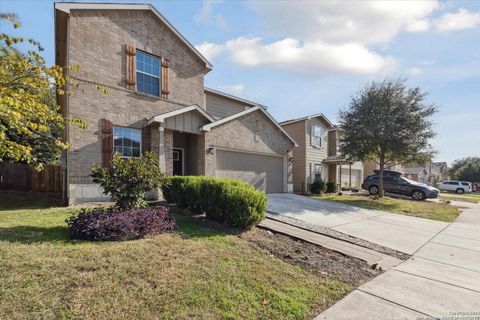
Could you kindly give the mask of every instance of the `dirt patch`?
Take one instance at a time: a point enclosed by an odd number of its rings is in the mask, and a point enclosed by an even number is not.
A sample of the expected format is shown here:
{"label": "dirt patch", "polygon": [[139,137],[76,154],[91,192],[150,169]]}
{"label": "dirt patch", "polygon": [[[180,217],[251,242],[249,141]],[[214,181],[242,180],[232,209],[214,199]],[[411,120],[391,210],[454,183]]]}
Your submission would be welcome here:
{"label": "dirt patch", "polygon": [[254,228],[239,235],[241,238],[253,243],[273,255],[294,264],[298,264],[306,268],[314,270],[326,276],[346,282],[354,286],[358,286],[379,275],[381,271],[371,269],[367,263],[359,259],[353,258],[331,250],[306,242],[259,228]]}

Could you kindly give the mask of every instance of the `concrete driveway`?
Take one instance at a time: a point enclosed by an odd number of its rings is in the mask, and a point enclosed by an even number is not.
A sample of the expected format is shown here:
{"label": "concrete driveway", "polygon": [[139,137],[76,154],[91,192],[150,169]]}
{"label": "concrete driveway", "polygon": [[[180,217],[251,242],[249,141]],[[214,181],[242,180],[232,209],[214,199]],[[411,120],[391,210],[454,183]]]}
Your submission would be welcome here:
{"label": "concrete driveway", "polygon": [[380,211],[361,208],[339,203],[314,199],[304,196],[282,193],[284,194],[268,194],[268,211],[274,213],[283,215],[310,223],[330,228],[346,234],[360,238],[408,254],[413,254],[441,231],[449,226],[449,223],[442,222],[406,216]]}
{"label": "concrete driveway", "polygon": [[439,233],[419,249],[412,258],[361,286],[329,309],[318,316],[316,320],[328,320],[397,319],[472,319],[478,318],[480,310],[480,203],[464,211],[457,220]]}

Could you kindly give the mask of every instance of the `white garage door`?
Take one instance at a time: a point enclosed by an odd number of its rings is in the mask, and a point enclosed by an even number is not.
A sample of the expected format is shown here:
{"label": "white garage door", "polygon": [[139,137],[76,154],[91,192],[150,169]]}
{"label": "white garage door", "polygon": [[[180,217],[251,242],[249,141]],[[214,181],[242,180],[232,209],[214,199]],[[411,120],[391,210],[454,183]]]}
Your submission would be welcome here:
{"label": "white garage door", "polygon": [[[361,182],[362,184],[361,177],[361,170],[356,169],[352,169],[351,172],[352,175],[351,180],[352,187],[355,187],[360,188]],[[349,169],[343,169],[342,167],[342,187],[349,186]]]}
{"label": "white garage door", "polygon": [[275,193],[284,192],[284,157],[261,155],[240,152],[220,150],[216,150],[216,176],[220,178],[228,178],[239,179],[248,182],[256,188],[267,193]]}

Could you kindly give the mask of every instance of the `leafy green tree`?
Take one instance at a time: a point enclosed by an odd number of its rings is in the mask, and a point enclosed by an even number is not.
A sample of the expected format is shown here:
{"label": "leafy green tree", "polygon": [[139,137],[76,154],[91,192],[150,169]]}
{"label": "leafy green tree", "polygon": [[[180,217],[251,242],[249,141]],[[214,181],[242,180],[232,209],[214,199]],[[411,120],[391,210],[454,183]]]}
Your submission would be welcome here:
{"label": "leafy green tree", "polygon": [[92,169],[92,173],[93,181],[100,184],[104,191],[104,195],[110,195],[118,208],[124,209],[128,209],[140,207],[144,207],[148,204],[145,199],[146,193],[160,187],[165,179],[159,168],[158,155],[152,152],[147,152],[138,158],[134,158],[122,159],[119,153],[115,153],[110,166],[102,168],[95,164]]}
{"label": "leafy green tree", "polygon": [[[66,73],[70,70],[77,70],[78,66],[73,66],[66,70],[59,66],[46,67],[44,58],[38,53],[44,50],[38,41],[11,36],[3,32],[0,36],[0,161],[31,163],[35,168],[40,169],[46,164],[55,163],[59,158],[61,150],[66,149],[69,145],[63,141],[63,131],[67,123],[77,125],[83,128],[87,127],[87,123],[79,119],[64,119],[60,113],[59,107],[56,102],[56,94],[71,94],[66,89],[67,85],[77,86]],[[12,15],[0,14],[0,20],[6,19],[11,21],[15,29],[21,25]],[[23,43],[28,43],[32,48],[25,53],[16,47]]]}
{"label": "leafy green tree", "polygon": [[480,157],[466,157],[466,158],[455,160],[452,165],[449,169],[449,173],[452,178],[453,179],[472,182],[480,182]]}
{"label": "leafy green tree", "polygon": [[340,112],[340,151],[349,160],[373,161],[379,165],[379,197],[383,196],[383,176],[385,167],[399,163],[423,162],[430,161],[434,153],[429,142],[435,135],[430,117],[436,112],[436,106],[424,102],[426,94],[419,88],[407,88],[406,79],[395,79],[378,82],[373,82],[367,85],[352,98],[348,108]]}

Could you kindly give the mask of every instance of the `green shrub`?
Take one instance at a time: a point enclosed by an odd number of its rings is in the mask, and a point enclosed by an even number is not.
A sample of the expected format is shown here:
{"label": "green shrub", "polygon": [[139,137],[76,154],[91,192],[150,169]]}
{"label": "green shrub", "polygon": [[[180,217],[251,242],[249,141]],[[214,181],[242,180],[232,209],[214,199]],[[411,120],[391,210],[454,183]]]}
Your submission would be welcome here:
{"label": "green shrub", "polygon": [[219,179],[210,177],[198,176],[174,176],[168,178],[166,183],[162,184],[162,189],[164,197],[167,201],[176,203],[179,207],[188,208],[194,213],[205,213],[208,219],[216,221],[240,228],[248,228],[258,223],[265,218],[267,205],[265,194],[257,190],[248,184],[239,180],[227,179]]}
{"label": "green shrub", "polygon": [[93,181],[100,184],[103,189],[104,194],[110,195],[117,208],[128,209],[141,207],[145,207],[147,203],[145,199],[146,193],[160,187],[164,179],[163,175],[160,171],[158,161],[158,157],[155,153],[147,152],[139,158],[134,158],[122,159],[118,153],[115,153],[110,166],[104,168],[94,165],[92,169],[92,173]]}
{"label": "green shrub", "polygon": [[326,191],[327,187],[327,184],[321,179],[316,179],[310,186],[310,192],[313,194],[319,194]]}
{"label": "green shrub", "polygon": [[330,181],[326,183],[326,193],[335,193],[337,190],[337,186],[335,182],[334,181]]}

